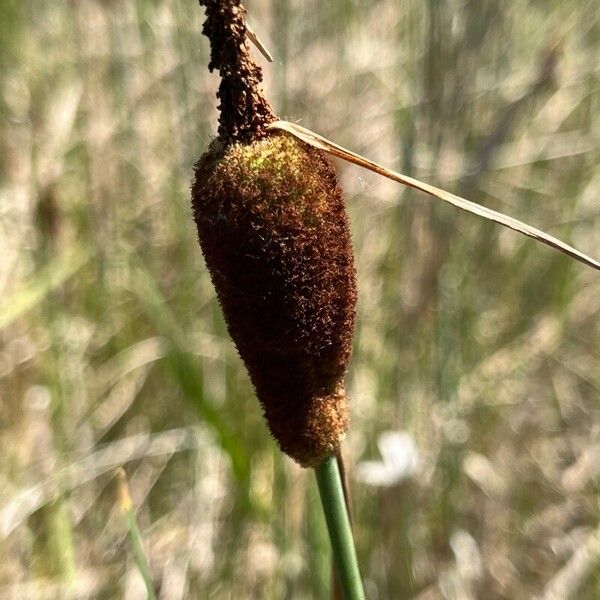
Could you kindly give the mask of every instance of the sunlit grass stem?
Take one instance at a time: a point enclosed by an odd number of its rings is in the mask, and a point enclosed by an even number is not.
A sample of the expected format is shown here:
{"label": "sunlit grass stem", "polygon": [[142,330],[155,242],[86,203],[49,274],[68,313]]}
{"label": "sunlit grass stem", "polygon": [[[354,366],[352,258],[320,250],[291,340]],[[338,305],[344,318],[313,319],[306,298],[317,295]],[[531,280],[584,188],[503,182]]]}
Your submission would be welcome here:
{"label": "sunlit grass stem", "polygon": [[344,496],[341,477],[335,455],[331,455],[322,462],[315,470],[319,490],[331,543],[335,567],[343,594],[344,600],[364,600],[365,596],[363,590],[349,517]]}
{"label": "sunlit grass stem", "polygon": [[125,471],[121,467],[116,474],[118,490],[119,507],[125,520],[127,526],[129,542],[135,563],[144,581],[148,600],[156,600],[157,598],[152,581],[150,569],[148,561],[143,545],[141,533],[138,525],[128,487]]}

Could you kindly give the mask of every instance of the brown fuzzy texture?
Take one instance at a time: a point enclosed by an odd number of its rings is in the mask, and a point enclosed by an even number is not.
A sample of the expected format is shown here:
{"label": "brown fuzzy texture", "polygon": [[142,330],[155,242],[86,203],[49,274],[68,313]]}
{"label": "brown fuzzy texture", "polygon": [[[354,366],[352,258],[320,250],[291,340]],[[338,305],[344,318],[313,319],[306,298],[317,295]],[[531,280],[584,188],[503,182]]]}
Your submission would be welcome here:
{"label": "brown fuzzy texture", "polygon": [[316,466],[337,448],[348,427],[348,406],[343,379],[351,353],[355,317],[356,285],[350,232],[342,193],[333,167],[324,154],[286,134],[273,134],[250,144],[224,144],[218,139],[196,165],[192,193],[193,210],[202,249],[223,309],[229,332],[249,372],[272,433],[283,450],[303,466]]}
{"label": "brown fuzzy texture", "polygon": [[208,70],[218,70],[221,77],[221,82],[217,96],[220,100],[219,135],[223,142],[251,142],[265,136],[267,131],[267,125],[276,119],[269,103],[261,91],[262,73],[261,68],[252,60],[246,37],[245,8],[239,0],[200,0],[200,4],[206,7],[206,20],[203,27],[203,33],[211,40],[211,58]]}

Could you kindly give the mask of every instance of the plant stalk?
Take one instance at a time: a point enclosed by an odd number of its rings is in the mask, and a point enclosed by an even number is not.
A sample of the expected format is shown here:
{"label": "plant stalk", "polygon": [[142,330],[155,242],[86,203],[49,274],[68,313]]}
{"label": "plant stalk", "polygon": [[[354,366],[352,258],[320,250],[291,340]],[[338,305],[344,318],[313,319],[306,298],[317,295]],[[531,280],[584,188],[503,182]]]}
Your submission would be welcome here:
{"label": "plant stalk", "polygon": [[333,552],[334,562],[343,594],[344,600],[364,600],[365,596],[360,575],[353,537],[343,491],[342,482],[335,455],[330,455],[315,470],[317,481]]}
{"label": "plant stalk", "polygon": [[152,581],[149,563],[144,548],[140,529],[135,514],[130,494],[125,472],[121,467],[116,473],[118,490],[118,503],[126,524],[128,532],[128,536],[134,560],[146,587],[147,600],[157,600],[157,596]]}

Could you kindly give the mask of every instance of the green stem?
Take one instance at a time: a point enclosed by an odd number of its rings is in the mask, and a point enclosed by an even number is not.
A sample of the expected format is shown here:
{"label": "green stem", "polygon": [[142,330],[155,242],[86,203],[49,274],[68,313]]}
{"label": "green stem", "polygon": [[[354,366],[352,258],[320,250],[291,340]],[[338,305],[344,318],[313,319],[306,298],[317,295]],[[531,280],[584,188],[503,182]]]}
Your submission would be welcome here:
{"label": "green stem", "polygon": [[148,600],[156,600],[156,594],[153,587],[149,564],[144,550],[140,531],[133,509],[131,508],[126,511],[125,516],[128,529],[128,536],[135,562],[142,577],[146,588],[147,596]]}
{"label": "green stem", "polygon": [[121,468],[116,473],[117,479],[119,502],[120,508],[126,522],[131,549],[135,563],[143,579],[146,589],[148,600],[158,600],[153,586],[149,563],[143,545],[141,532],[138,525],[128,487],[125,471]]}
{"label": "green stem", "polygon": [[357,560],[355,547],[343,491],[341,479],[335,455],[332,455],[323,461],[315,470],[318,485],[332,547],[334,562],[345,600],[364,600],[365,598]]}

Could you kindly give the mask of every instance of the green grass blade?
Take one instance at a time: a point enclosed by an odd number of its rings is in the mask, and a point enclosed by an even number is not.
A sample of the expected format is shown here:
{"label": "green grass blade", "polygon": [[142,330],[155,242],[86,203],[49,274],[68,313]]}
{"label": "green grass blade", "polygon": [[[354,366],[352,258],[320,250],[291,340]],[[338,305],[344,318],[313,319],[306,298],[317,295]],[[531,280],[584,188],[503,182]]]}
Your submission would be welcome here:
{"label": "green grass blade", "polygon": [[147,598],[150,600],[156,600],[156,595],[152,581],[149,564],[144,550],[141,533],[137,521],[129,492],[125,471],[121,467],[116,473],[118,489],[119,507],[122,513],[126,523],[128,532],[128,538],[135,563],[144,581],[147,592]]}
{"label": "green grass blade", "polygon": [[0,329],[5,328],[17,319],[43,301],[50,292],[59,287],[79,270],[89,259],[91,255],[89,250],[77,246],[66,254],[48,263],[46,267],[30,278],[30,282],[21,289],[17,291],[0,303]]}
{"label": "green grass blade", "polygon": [[202,417],[218,438],[221,447],[230,458],[234,475],[243,488],[244,494],[248,496],[250,465],[250,458],[246,450],[236,437],[218,409],[205,400],[203,389],[195,359],[191,358],[186,349],[184,334],[152,277],[140,267],[136,272],[134,291],[159,333],[166,340],[168,347],[166,359],[182,390],[186,396],[196,407]]}

